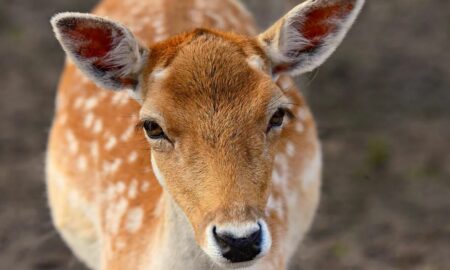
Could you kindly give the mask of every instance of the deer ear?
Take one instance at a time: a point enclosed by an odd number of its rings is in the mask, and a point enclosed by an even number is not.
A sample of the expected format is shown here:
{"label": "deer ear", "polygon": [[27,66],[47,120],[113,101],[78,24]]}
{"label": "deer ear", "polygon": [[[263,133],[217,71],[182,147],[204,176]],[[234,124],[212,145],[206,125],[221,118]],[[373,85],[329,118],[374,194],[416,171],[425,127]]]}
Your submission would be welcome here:
{"label": "deer ear", "polygon": [[61,13],[54,16],[51,21],[55,35],[68,56],[75,64],[82,71],[100,87],[116,90],[129,89],[136,90],[139,80],[139,76],[147,59],[148,51],[141,45],[127,28],[116,22],[93,15],[78,13]]}
{"label": "deer ear", "polygon": [[272,62],[272,71],[275,76],[281,73],[288,73],[292,75],[298,75],[306,72],[311,71],[323,63],[334,51],[341,42],[358,15],[364,3],[364,0],[308,0],[297,6],[265,32],[258,36],[258,40],[265,50]]}

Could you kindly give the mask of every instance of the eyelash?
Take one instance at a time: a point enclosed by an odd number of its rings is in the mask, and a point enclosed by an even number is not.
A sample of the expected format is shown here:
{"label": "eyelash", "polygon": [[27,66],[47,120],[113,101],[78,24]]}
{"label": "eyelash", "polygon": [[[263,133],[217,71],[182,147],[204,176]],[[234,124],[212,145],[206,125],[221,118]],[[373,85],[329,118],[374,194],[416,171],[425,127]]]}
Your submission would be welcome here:
{"label": "eyelash", "polygon": [[[272,116],[269,121],[269,123],[266,131],[267,133],[271,131],[272,129],[277,128],[281,128],[283,125],[286,117],[288,117],[290,119],[294,117],[294,116],[290,110],[289,109],[280,107],[277,110]],[[281,121],[273,123],[271,122],[273,121],[275,117],[281,117]]]}
{"label": "eyelash", "polygon": [[[155,140],[159,140],[164,139],[168,140],[168,139],[164,131],[161,126],[154,121],[149,120],[145,120],[138,123],[137,128],[142,129],[146,132],[146,134],[150,139]],[[152,124],[154,129],[159,129],[160,133],[155,135],[151,134],[150,135]]]}

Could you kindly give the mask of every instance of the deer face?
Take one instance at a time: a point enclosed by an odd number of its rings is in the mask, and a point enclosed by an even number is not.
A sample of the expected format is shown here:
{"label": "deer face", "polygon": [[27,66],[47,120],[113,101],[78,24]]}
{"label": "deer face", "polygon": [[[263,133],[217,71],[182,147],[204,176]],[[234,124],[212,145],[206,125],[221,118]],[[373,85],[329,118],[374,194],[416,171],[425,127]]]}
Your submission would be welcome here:
{"label": "deer face", "polygon": [[268,253],[271,246],[271,231],[278,229],[268,227],[264,214],[271,185],[271,173],[275,150],[285,121],[290,117],[290,101],[272,80],[281,73],[296,75],[313,69],[324,62],[342,40],[363,4],[363,0],[309,0],[296,7],[267,31],[255,38],[242,36],[210,30],[198,30],[177,36],[149,47],[141,46],[127,28],[118,23],[91,15],[72,13],[59,14],[53,18],[52,23],[57,37],[68,55],[78,67],[101,87],[117,90],[130,89],[133,96],[141,103],[140,120],[143,131],[149,142],[153,170],[164,189],[183,213],[191,225],[196,241],[214,262],[227,266],[245,266]]}
{"label": "deer face", "polygon": [[[271,244],[271,236],[264,215],[270,185],[273,154],[284,120],[288,112],[289,102],[267,73],[262,54],[255,41],[209,32],[193,33],[190,41],[180,45],[175,56],[167,66],[150,68],[151,73],[147,75],[146,96],[141,111],[141,121],[148,140],[152,147],[152,164],[159,180],[188,218],[193,228],[198,243],[215,261],[223,263],[248,261],[266,254]],[[154,48],[155,54],[164,58],[164,48],[161,52]],[[237,40],[246,46],[243,50]]]}

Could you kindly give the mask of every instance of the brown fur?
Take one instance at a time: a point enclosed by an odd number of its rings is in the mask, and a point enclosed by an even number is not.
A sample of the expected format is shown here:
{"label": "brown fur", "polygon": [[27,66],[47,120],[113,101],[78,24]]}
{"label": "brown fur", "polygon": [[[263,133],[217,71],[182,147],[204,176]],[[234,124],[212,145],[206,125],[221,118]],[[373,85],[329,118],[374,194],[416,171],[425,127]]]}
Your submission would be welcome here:
{"label": "brown fur", "polygon": [[[50,203],[55,224],[73,247],[72,236],[82,242],[99,241],[99,270],[144,269],[149,260],[157,260],[158,254],[148,254],[149,249],[155,251],[167,236],[167,224],[172,222],[167,214],[170,195],[189,220],[198,244],[205,245],[205,230],[208,225],[252,221],[263,218],[267,221],[271,232],[273,244],[269,254],[262,260],[263,269],[285,269],[295,247],[310,225],[319,200],[320,173],[315,171],[305,176],[312,162],[320,152],[314,120],[303,98],[289,77],[281,76],[275,83],[269,74],[270,62],[256,37],[245,36],[254,30],[253,20],[232,1],[215,1],[201,11],[194,0],[182,1],[166,0],[131,1],[103,0],[94,12],[121,21],[132,29],[137,29],[134,34],[149,48],[148,61],[143,73],[141,106],[123,95],[98,88],[90,82],[69,62],[64,70],[59,87],[56,113],[49,141],[47,166]],[[166,35],[172,37],[154,43],[157,32],[149,23],[142,23],[144,15],[133,17],[125,15],[122,10],[129,10],[130,5],[141,5],[137,13],[168,18],[164,27]],[[129,130],[140,123],[155,116],[171,141],[147,142],[141,129]],[[266,134],[268,120],[280,105],[289,108],[290,114],[282,131]],[[127,214],[136,207],[143,210],[142,224],[134,233],[127,229]],[[164,190],[159,186],[150,166],[151,152],[165,180]],[[313,39],[321,36],[326,25],[313,22],[307,35]],[[312,19],[332,16],[341,9],[330,8],[310,14]],[[221,30],[216,29],[218,22],[211,12],[228,11],[235,20],[217,13],[224,23]],[[247,61],[252,55],[262,58],[264,66],[259,69],[249,65]],[[202,20],[200,24],[189,20],[189,10],[199,10]],[[265,39],[273,38],[280,22],[266,33]],[[281,184],[273,180],[274,173],[287,175]],[[268,198],[280,203],[277,209],[268,209]],[[236,21],[243,27],[241,34],[226,32],[237,27]],[[123,207],[125,212],[119,218],[117,226],[112,222]],[[155,78],[154,72],[163,69],[165,73],[161,78]]]}

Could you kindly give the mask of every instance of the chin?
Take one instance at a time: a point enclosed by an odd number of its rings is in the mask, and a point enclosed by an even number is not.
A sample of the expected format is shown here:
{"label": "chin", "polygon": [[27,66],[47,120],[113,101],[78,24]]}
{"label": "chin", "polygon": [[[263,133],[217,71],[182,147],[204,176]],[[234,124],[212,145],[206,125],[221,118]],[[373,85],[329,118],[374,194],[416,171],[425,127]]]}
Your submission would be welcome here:
{"label": "chin", "polygon": [[233,263],[230,262],[226,263],[219,263],[220,266],[225,269],[243,269],[248,268],[254,265],[258,260],[259,259],[255,259],[255,260],[245,262]]}

